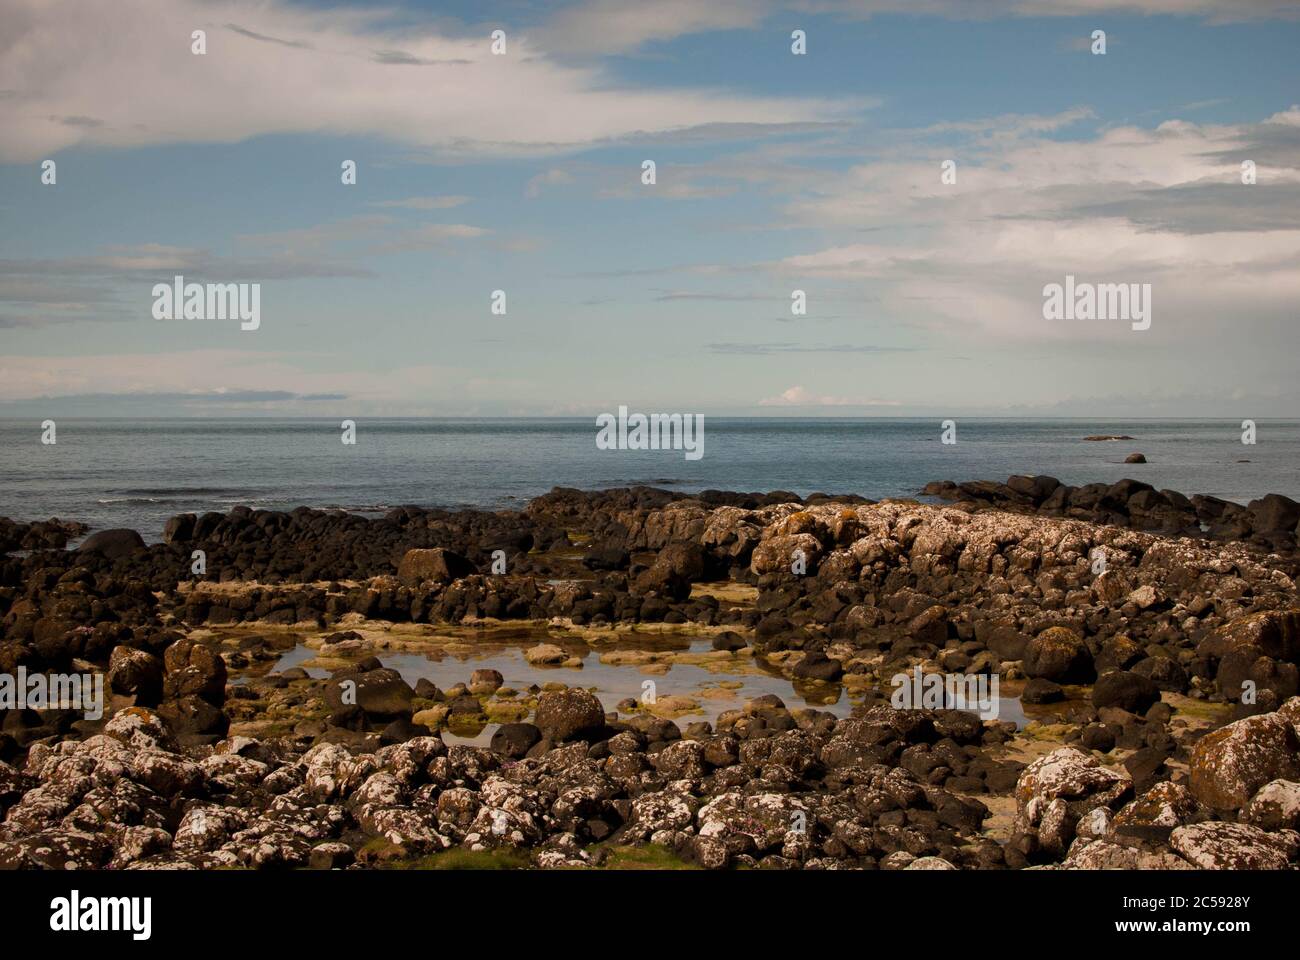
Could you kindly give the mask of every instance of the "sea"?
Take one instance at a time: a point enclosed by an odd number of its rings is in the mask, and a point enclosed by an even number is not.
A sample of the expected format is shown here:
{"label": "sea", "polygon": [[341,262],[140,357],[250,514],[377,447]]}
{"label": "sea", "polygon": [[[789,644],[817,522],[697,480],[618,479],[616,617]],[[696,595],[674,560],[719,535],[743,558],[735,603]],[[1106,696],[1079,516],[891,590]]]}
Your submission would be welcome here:
{"label": "sea", "polygon": [[[235,505],[282,510],[302,505],[379,515],[400,504],[442,508],[520,509],[528,499],[559,486],[594,489],[643,484],[684,492],[715,490],[853,493],[875,499],[916,496],[930,480],[1004,480],[1011,474],[1049,474],[1067,483],[1112,482],[1128,476],[1188,494],[1204,493],[1243,503],[1271,492],[1300,499],[1300,420],[1257,420],[1254,444],[1244,444],[1241,420],[957,419],[954,443],[942,443],[943,424],[935,418],[705,418],[703,457],[689,460],[682,450],[599,450],[595,419],[357,419],[354,445],[342,443],[342,423],[335,419],[58,419],[54,444],[43,443],[40,421],[0,419],[0,514],[16,520],[59,519],[83,521],[93,529],[130,527],[151,542],[159,540],[167,518],[181,512],[227,511]],[[1133,440],[1084,441],[1098,434],[1133,436]],[[1124,464],[1127,454],[1144,453],[1146,464]]]}

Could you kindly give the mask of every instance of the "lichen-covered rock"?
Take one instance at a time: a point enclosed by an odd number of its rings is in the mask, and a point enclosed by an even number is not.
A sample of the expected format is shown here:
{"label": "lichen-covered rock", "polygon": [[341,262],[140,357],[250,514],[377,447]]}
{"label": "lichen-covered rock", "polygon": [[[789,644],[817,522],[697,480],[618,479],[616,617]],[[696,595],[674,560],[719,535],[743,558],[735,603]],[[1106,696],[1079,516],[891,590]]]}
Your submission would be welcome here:
{"label": "lichen-covered rock", "polygon": [[1228,812],[1242,809],[1261,787],[1275,779],[1300,780],[1300,740],[1293,725],[1277,712],[1244,718],[1206,735],[1194,746],[1189,763],[1191,791],[1200,802],[1217,811]]}
{"label": "lichen-covered rock", "polygon": [[203,804],[190,807],[183,816],[173,838],[173,847],[198,851],[212,851],[224,845],[230,837],[246,825],[246,817],[240,810],[216,805]]}
{"label": "lichen-covered rock", "polygon": [[93,869],[104,866],[110,857],[112,848],[107,837],[101,835],[72,830],[50,829],[9,842],[0,842],[0,869],[39,869],[63,871]]}
{"label": "lichen-covered rock", "polygon": [[1166,781],[1156,785],[1120,809],[1111,822],[1111,829],[1115,834],[1154,839],[1165,839],[1176,828],[1192,821],[1200,812],[1199,804],[1189,790],[1181,784]]}
{"label": "lichen-covered rock", "polygon": [[163,692],[164,665],[162,660],[147,651],[119,645],[111,653],[106,679],[107,686],[114,693],[134,697],[136,705],[153,706],[160,702]]}
{"label": "lichen-covered rock", "polygon": [[102,729],[104,734],[137,749],[149,747],[172,751],[176,750],[176,743],[166,724],[158,714],[143,707],[131,707],[117,712]]}
{"label": "lichen-covered rock", "polygon": [[1242,812],[1243,821],[1266,830],[1300,830],[1300,783],[1291,780],[1277,779],[1266,784],[1255,794]]}
{"label": "lichen-covered rock", "polygon": [[446,849],[452,845],[452,841],[437,829],[438,822],[430,817],[421,816],[417,811],[407,808],[365,806],[359,810],[357,816],[358,822],[367,833],[380,837],[415,854],[425,854]]}
{"label": "lichen-covered rock", "polygon": [[1194,868],[1188,861],[1167,850],[1149,848],[1140,844],[1120,843],[1105,839],[1078,839],[1061,865],[1064,869],[1097,870],[1189,870]]}
{"label": "lichen-covered rock", "polygon": [[659,833],[680,831],[692,824],[702,801],[687,792],[671,789],[666,789],[656,793],[645,794],[635,799],[631,805],[627,836],[632,841],[648,839]]}
{"label": "lichen-covered rock", "polygon": [[342,745],[327,743],[314,747],[305,754],[301,761],[306,770],[304,786],[308,793],[320,801],[325,801],[348,794],[359,786],[376,768],[374,757],[364,755],[355,759]]}
{"label": "lichen-covered rock", "polygon": [[541,643],[528,648],[524,652],[524,656],[527,662],[534,665],[555,664],[563,663],[568,655],[562,648],[555,644]]}
{"label": "lichen-covered rock", "polygon": [[704,776],[707,770],[704,758],[704,745],[697,740],[682,740],[671,744],[649,758],[651,763],[661,774],[671,780],[679,780],[696,779]]}
{"label": "lichen-covered rock", "polygon": [[414,692],[397,671],[385,667],[371,670],[351,670],[341,671],[333,675],[325,686],[325,701],[332,710],[344,711],[352,707],[358,707],[367,714],[377,717],[398,717],[411,715]]}
{"label": "lichen-covered rock", "polygon": [[113,847],[113,854],[107,866],[111,869],[122,869],[148,857],[171,850],[172,836],[161,828],[149,826],[127,826],[110,831]]}
{"label": "lichen-covered rock", "polygon": [[417,585],[425,581],[443,584],[447,584],[474,573],[473,565],[464,557],[452,551],[440,548],[431,549],[411,549],[405,553],[398,567],[397,576],[404,584]]}
{"label": "lichen-covered rock", "polygon": [[178,754],[151,747],[134,753],[130,761],[130,775],[134,781],[152,790],[160,796],[169,797],[195,795],[199,793],[204,783],[205,773],[200,765]]}
{"label": "lichen-covered rock", "polygon": [[803,859],[809,847],[810,834],[814,826],[813,814],[803,802],[789,795],[765,793],[746,796],[730,791],[715,798],[700,808],[698,815],[698,836],[721,842],[730,855],[754,852],[761,854],[780,849],[783,855],[792,859]]}
{"label": "lichen-covered rock", "polygon": [[822,544],[812,533],[803,532],[786,535],[778,535],[762,540],[753,550],[751,558],[751,571],[757,575],[779,572],[788,574],[798,568],[809,574],[815,573],[824,551]]}
{"label": "lichen-covered rock", "polygon": [[1034,761],[1024,770],[1015,787],[1016,826],[1019,831],[1037,836],[1044,850],[1052,854],[1063,854],[1074,838],[1077,825],[1084,815],[1096,807],[1113,808],[1132,791],[1132,780],[1125,775],[1101,766],[1097,759],[1072,748],[1062,748]]}
{"label": "lichen-covered rock", "polygon": [[1300,835],[1292,834],[1267,833],[1249,824],[1217,822],[1207,822],[1177,828],[1171,835],[1170,842],[1174,850],[1195,866],[1202,869],[1257,870],[1279,870],[1288,868],[1288,857],[1293,856],[1300,841]]}
{"label": "lichen-covered rock", "polygon": [[164,654],[164,697],[169,700],[193,696],[215,705],[221,705],[224,701],[227,672],[224,660],[214,649],[189,637],[184,637],[168,647]]}
{"label": "lichen-covered rock", "polygon": [[914,860],[903,869],[910,870],[948,871],[957,869],[952,863],[945,859],[935,856],[923,856]]}
{"label": "lichen-covered rock", "polygon": [[604,709],[595,695],[581,688],[571,688],[561,691],[546,691],[539,696],[534,723],[543,733],[558,742],[574,739],[600,731],[605,725]]}
{"label": "lichen-covered rock", "polygon": [[1058,798],[1074,801],[1081,800],[1092,802],[1092,806],[1111,806],[1133,788],[1131,780],[1123,774],[1102,766],[1096,758],[1071,748],[1061,748],[1028,764],[1017,783],[1015,793],[1018,816],[1031,817],[1030,808],[1035,803],[1044,804]]}
{"label": "lichen-covered rock", "polygon": [[1040,678],[1059,683],[1084,683],[1092,678],[1093,664],[1086,645],[1078,635],[1066,627],[1050,627],[1029,640],[1024,657],[1024,670],[1027,677]]}
{"label": "lichen-covered rock", "polygon": [[1294,728],[1299,738],[1300,736],[1300,696],[1287,699],[1275,712]]}
{"label": "lichen-covered rock", "polygon": [[200,769],[209,782],[218,786],[226,791],[232,792],[259,784],[271,770],[267,764],[236,754],[214,754],[199,762]]}
{"label": "lichen-covered rock", "polygon": [[[1258,666],[1262,657],[1293,667],[1300,659],[1300,608],[1286,610],[1263,611],[1235,619],[1201,642],[1197,648],[1198,655],[1217,663],[1216,679],[1223,695],[1232,700],[1240,700],[1248,680],[1255,684],[1257,689],[1273,689],[1275,685],[1267,678],[1259,676]],[[1277,692],[1284,697],[1295,695],[1294,670],[1282,676],[1282,689]]]}

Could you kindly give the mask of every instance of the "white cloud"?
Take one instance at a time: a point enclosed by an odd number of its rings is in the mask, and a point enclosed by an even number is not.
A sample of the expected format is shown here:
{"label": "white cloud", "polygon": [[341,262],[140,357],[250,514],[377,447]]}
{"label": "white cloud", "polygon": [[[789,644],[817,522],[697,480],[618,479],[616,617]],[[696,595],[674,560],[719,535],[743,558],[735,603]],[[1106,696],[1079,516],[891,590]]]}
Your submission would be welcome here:
{"label": "white cloud", "polygon": [[827,14],[856,19],[885,14],[942,17],[952,19],[987,19],[1001,17],[1071,17],[1108,14],[1165,14],[1203,17],[1214,23],[1270,18],[1295,18],[1300,5],[1293,0],[1235,0],[1229,5],[1220,0],[799,0],[793,4],[772,0],[639,0],[582,0],[562,8],[544,24],[529,31],[529,36],[547,51],[559,54],[587,54],[601,56],[630,53],[653,43],[688,35],[733,30],[774,29],[775,14],[784,13],[780,27],[788,33],[786,21],[792,13]]}
{"label": "white cloud", "polygon": [[398,208],[420,210],[450,209],[467,203],[472,198],[456,195],[446,196],[422,196],[394,200],[378,201],[371,205],[383,208]]}
{"label": "white cloud", "polygon": [[683,35],[724,30],[755,28],[775,6],[762,0],[637,0],[587,0],[562,9],[543,27],[531,33],[546,50],[562,53],[573,52],[606,55],[628,52],[651,42],[669,40]]}
{"label": "white cloud", "polygon": [[[368,8],[307,9],[281,1],[134,0],[130,3],[89,5],[73,0],[0,0],[5,31],[0,43],[0,100],[0,161],[32,162],[77,144],[132,148],[151,144],[233,142],[267,133],[374,135],[436,153],[482,155],[546,154],[619,138],[719,124],[783,124],[834,118],[840,107],[825,100],[734,95],[719,91],[680,89],[658,92],[639,87],[621,87],[597,67],[562,65],[530,45],[525,35],[511,36],[506,56],[491,55],[489,37],[448,37],[429,30],[399,32],[384,25],[385,11]],[[191,54],[191,31],[207,30],[207,55]],[[397,47],[426,66],[374,55]]]}
{"label": "white cloud", "polygon": [[805,0],[800,5],[805,9],[857,17],[896,13],[914,16],[930,15],[961,19],[980,19],[1007,16],[1070,17],[1100,14],[1173,15],[1205,17],[1215,23],[1279,17],[1294,18],[1300,15],[1300,6],[1293,0],[1234,0],[1229,5],[1219,0]]}
{"label": "white cloud", "polygon": [[774,397],[759,400],[758,406],[862,407],[901,406],[901,402],[881,399],[869,399],[838,397],[817,395],[800,385],[791,387]]}
{"label": "white cloud", "polygon": [[531,199],[535,199],[541,195],[545,187],[568,184],[572,182],[573,178],[568,172],[560,168],[551,168],[541,173],[536,175],[529,180],[525,187],[525,196]]}
{"label": "white cloud", "polygon": [[[1300,149],[1283,134],[1300,122],[1300,110],[1291,107],[1258,124],[1206,125],[1171,119],[1153,129],[1113,128],[1086,139],[1054,140],[1037,132],[1060,127],[1011,117],[962,129],[971,138],[942,148],[915,144],[825,181],[787,204],[786,211],[799,224],[848,231],[872,230],[872,241],[834,244],[769,265],[785,276],[860,281],[880,294],[883,309],[939,329],[999,335],[1022,340],[1101,340],[1130,336],[1127,324],[1048,324],[1041,317],[1042,287],[1069,274],[1091,282],[1153,284],[1155,323],[1184,337],[1221,336],[1225,316],[1244,326],[1275,323],[1300,296],[1300,228],[1279,212],[1300,195]],[[1273,150],[1256,186],[1241,184],[1241,159],[1259,155],[1266,144]],[[941,183],[940,159],[958,159],[957,184]]]}

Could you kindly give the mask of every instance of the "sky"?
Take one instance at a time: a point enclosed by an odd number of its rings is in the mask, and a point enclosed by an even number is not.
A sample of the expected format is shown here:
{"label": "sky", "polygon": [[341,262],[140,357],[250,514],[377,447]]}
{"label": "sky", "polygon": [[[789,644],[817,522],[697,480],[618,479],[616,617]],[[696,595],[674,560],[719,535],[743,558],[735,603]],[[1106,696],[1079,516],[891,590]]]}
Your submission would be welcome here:
{"label": "sky", "polygon": [[[1299,408],[1300,298],[1300,2],[1173,0],[710,0],[354,4],[183,0],[0,0],[0,416],[589,416],[617,410],[775,416],[1295,417]],[[154,286],[180,275],[188,282],[259,284],[260,326],[244,331],[236,319],[156,319]],[[1069,276],[1082,283],[1150,285],[1151,327],[1137,331],[1127,317],[1044,319],[1044,288]]]}

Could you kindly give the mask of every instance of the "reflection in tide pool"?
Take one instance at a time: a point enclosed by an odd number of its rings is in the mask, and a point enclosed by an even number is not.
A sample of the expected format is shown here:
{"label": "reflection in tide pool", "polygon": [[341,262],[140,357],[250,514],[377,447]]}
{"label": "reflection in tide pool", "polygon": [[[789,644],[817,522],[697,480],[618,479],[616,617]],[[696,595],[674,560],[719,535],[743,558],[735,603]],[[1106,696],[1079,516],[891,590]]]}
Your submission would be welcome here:
{"label": "reflection in tide pool", "polygon": [[[510,643],[492,642],[459,643],[420,653],[383,652],[379,655],[385,667],[396,670],[412,686],[423,677],[443,691],[459,683],[468,684],[474,669],[495,669],[503,676],[504,686],[518,691],[555,682],[592,689],[609,713],[624,699],[641,699],[645,681],[653,681],[657,698],[683,697],[693,701],[697,709],[673,717],[682,726],[699,720],[714,723],[722,712],[740,707],[747,701],[770,693],[778,697],[791,709],[812,708],[847,717],[863,698],[840,685],[793,682],[761,659],[739,658],[692,663],[659,661],[651,664],[626,662],[626,653],[638,651],[703,655],[712,651],[710,639],[629,635],[595,649],[584,642],[567,642],[550,635],[532,633],[528,639]],[[581,668],[531,664],[524,658],[524,650],[540,641],[555,643],[583,662]],[[446,742],[487,745],[499,724],[489,722],[484,727],[442,732]],[[275,672],[309,663],[318,652],[301,644],[275,664]],[[998,719],[1023,726],[1027,720],[1018,698],[1001,697]],[[312,677],[326,678],[330,671],[308,665],[303,667]],[[614,654],[608,663],[602,655]]]}

